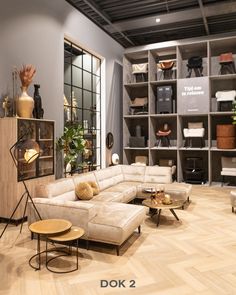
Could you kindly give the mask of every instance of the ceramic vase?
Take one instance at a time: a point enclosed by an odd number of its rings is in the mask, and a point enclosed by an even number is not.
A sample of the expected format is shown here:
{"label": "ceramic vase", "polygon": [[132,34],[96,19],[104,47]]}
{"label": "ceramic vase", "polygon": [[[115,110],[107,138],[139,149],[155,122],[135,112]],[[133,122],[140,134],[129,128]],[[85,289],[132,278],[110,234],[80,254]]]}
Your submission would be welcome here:
{"label": "ceramic vase", "polygon": [[25,118],[30,118],[32,117],[32,113],[34,108],[34,99],[27,94],[27,88],[25,87],[21,87],[22,92],[19,98],[18,97],[17,106],[17,112],[18,116]]}

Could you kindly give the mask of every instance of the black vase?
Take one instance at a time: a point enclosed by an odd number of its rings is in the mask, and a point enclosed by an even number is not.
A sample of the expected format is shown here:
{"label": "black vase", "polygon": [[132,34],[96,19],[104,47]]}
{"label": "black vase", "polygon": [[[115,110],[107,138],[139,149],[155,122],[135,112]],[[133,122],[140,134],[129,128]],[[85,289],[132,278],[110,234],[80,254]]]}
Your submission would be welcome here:
{"label": "black vase", "polygon": [[33,117],[37,119],[42,119],[43,117],[44,111],[42,107],[42,103],[40,93],[39,95],[39,91],[40,85],[38,84],[34,84],[34,102]]}

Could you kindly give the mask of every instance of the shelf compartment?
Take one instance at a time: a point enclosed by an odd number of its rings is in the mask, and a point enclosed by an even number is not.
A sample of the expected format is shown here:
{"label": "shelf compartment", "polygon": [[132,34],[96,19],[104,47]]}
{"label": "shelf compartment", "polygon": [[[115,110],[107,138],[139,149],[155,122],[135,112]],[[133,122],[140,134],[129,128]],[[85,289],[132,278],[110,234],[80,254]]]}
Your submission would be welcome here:
{"label": "shelf compartment", "polygon": [[[207,42],[201,42],[183,45],[178,46],[178,77],[179,79],[188,77],[188,70],[187,66],[188,60],[190,57],[197,56],[201,56],[202,58],[203,64],[202,62],[203,68],[203,73],[202,71],[203,76],[208,76],[208,49]],[[195,74],[193,70],[192,73],[191,78],[195,78]]]}
{"label": "shelf compartment", "polygon": [[[152,114],[157,114],[157,105],[156,107],[157,99],[157,87],[161,87],[170,86],[172,87],[172,113],[168,113],[166,114],[171,114],[176,113],[177,107],[177,87],[176,83],[165,83],[157,84],[152,83],[151,85],[150,83],[149,94],[150,94],[149,99],[149,113]],[[158,114],[159,116],[159,113]]]}
{"label": "shelf compartment", "polygon": [[177,151],[175,150],[167,150],[169,151],[163,150],[153,150],[152,148],[150,155],[150,165],[159,165],[159,163],[160,159],[171,160],[173,160],[175,166],[176,164],[177,166]]}
{"label": "shelf compartment", "polygon": [[[209,145],[208,140],[208,115],[200,115],[196,116],[196,115],[194,116],[180,116],[179,119],[179,134],[178,134],[180,150],[181,148],[186,149],[191,149],[189,148],[191,147],[187,148],[184,147],[185,143],[185,138],[183,134],[183,130],[184,128],[188,128],[188,123],[204,122],[203,123],[203,128],[205,128],[205,131],[204,138],[203,138],[205,146],[202,148],[199,147],[201,146],[193,147],[192,148],[199,150],[197,149],[203,150],[203,148],[208,148]],[[197,139],[198,142],[196,143],[200,142],[200,139]],[[195,139],[194,141],[196,141]]]}
{"label": "shelf compartment", "polygon": [[170,130],[171,128],[171,132],[169,136],[170,144],[172,146],[177,146],[177,118],[176,116],[172,117],[168,116],[163,116],[165,117],[151,117],[150,130],[150,146],[153,147],[155,146],[157,142],[159,137],[157,137],[156,132],[161,129],[163,129],[164,124],[168,123],[169,127]]}
{"label": "shelf compartment", "polygon": [[171,47],[155,49],[150,51],[149,57],[150,71],[149,70],[150,76],[150,80],[153,81],[162,81],[164,77],[162,70],[158,68],[158,63],[164,61],[174,61],[175,63],[174,67],[172,69],[172,77],[175,79],[177,75],[177,61],[176,46],[171,46]]}
{"label": "shelf compartment", "polygon": [[[222,168],[221,161],[221,157],[236,157],[236,150],[229,150],[225,151],[221,150],[216,151],[218,152],[213,152],[210,154],[211,160],[211,173],[212,181],[215,182],[220,182],[222,181],[221,172]],[[225,178],[230,181],[234,180],[235,183],[235,175],[234,177],[226,176]]]}
{"label": "shelf compartment", "polygon": [[[124,88],[123,97],[123,114],[126,115],[130,115],[130,106],[132,102],[135,98],[140,98],[147,97],[148,99],[148,84],[145,84],[145,86],[139,87],[126,87]],[[148,102],[149,104],[149,101]]]}
{"label": "shelf compartment", "polygon": [[138,156],[146,156],[149,163],[148,155],[149,153],[148,148],[144,149],[138,148],[126,148],[124,149],[123,158],[123,164],[129,164],[135,163],[135,157]]}
{"label": "shelf compartment", "polygon": [[[133,64],[148,63],[148,51],[141,51],[143,52],[126,53],[124,56],[123,60],[123,64],[124,76],[123,74],[124,80],[124,84],[136,83],[136,78],[134,74],[132,74],[132,66]],[[149,72],[149,69],[148,70]]]}
{"label": "shelf compartment", "polygon": [[141,126],[141,136],[144,136],[146,140],[145,140],[147,145],[148,137],[148,117],[144,118],[143,117],[140,121],[140,118],[124,119],[123,130],[123,137],[124,135],[123,143],[125,147],[128,147],[129,145],[129,141],[130,137],[132,137],[136,136],[136,126]]}
{"label": "shelf compartment", "polygon": [[230,124],[231,126],[232,122],[232,115],[230,112],[230,114],[223,116],[215,115],[211,115],[210,117],[210,121],[211,139],[211,149],[213,148],[214,151],[214,148],[217,149],[216,135],[216,131],[217,125]]}
{"label": "shelf compartment", "polygon": [[216,76],[214,75],[219,75],[220,69],[220,65],[219,60],[220,54],[231,52],[233,53],[234,63],[236,60],[236,40],[235,36],[234,38],[230,37],[232,38],[221,38],[223,39],[209,41],[210,53],[210,71],[211,75]]}
{"label": "shelf compartment", "polygon": [[208,151],[206,150],[190,150],[186,149],[188,150],[180,150],[179,159],[180,159],[179,166],[179,181],[185,181],[185,177],[186,161],[187,158],[191,158],[198,157],[202,158],[202,162],[204,174],[204,179],[206,182],[209,181],[209,170]]}

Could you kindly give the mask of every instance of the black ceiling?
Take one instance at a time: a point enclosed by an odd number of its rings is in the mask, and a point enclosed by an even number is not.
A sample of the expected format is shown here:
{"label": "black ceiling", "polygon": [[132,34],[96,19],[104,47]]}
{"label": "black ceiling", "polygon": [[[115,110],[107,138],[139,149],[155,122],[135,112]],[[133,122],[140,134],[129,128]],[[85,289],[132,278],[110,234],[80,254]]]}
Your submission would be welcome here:
{"label": "black ceiling", "polygon": [[[129,47],[179,39],[189,38],[236,31],[236,0],[157,0],[65,0],[84,14],[109,34],[123,46],[126,48]],[[156,23],[155,18],[160,18],[160,22]]]}

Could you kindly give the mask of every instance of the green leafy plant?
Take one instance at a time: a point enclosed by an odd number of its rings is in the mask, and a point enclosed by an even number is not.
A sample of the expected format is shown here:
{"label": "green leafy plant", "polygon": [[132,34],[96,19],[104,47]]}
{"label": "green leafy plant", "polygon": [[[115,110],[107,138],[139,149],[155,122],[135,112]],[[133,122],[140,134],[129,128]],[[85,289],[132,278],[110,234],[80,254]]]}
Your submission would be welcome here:
{"label": "green leafy plant", "polygon": [[81,126],[77,124],[71,124],[73,125],[68,125],[64,127],[64,131],[62,136],[61,137],[57,139],[56,145],[58,150],[60,150],[64,151],[64,161],[65,175],[66,173],[66,168],[68,164],[70,164],[72,169],[70,170],[73,171],[76,169],[78,156],[84,152],[85,148],[86,141],[83,138],[83,130]]}

